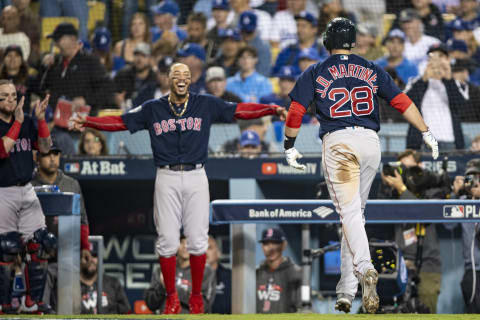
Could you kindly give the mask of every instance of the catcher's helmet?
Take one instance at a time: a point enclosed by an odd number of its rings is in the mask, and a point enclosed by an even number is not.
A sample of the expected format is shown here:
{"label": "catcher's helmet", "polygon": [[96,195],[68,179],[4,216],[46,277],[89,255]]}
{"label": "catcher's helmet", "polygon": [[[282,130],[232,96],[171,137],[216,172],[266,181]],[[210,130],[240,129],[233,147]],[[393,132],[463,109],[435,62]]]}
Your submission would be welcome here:
{"label": "catcher's helmet", "polygon": [[348,50],[355,47],[356,37],[356,30],[355,26],[353,22],[346,18],[339,17],[330,21],[327,26],[326,30],[323,36],[323,44],[327,50],[338,49],[346,49]]}

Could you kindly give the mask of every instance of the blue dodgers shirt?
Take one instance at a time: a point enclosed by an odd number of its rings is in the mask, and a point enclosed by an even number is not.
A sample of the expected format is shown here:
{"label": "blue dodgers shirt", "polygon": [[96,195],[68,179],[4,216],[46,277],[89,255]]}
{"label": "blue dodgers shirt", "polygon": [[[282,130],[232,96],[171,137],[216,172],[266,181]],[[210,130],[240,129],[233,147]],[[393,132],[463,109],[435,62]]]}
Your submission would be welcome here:
{"label": "blue dodgers shirt", "polygon": [[[25,183],[31,181],[33,175],[34,165],[32,150],[33,149],[38,137],[38,132],[31,117],[25,114],[23,123],[22,123],[19,135],[7,158],[0,159],[0,187],[7,187],[15,185],[18,183]],[[0,137],[5,136],[13,123],[13,120],[9,123],[0,120]]]}
{"label": "blue dodgers shirt", "polygon": [[293,101],[298,102],[306,108],[312,103],[315,105],[316,115],[320,123],[319,135],[321,139],[326,133],[351,126],[360,126],[378,131],[380,127],[379,120],[379,106],[377,96],[383,97],[388,103],[402,91],[395,84],[392,78],[379,66],[354,54],[347,55],[337,54],[331,56],[322,63],[318,63],[311,66],[300,76],[294,88],[289,95]]}
{"label": "blue dodgers shirt", "polygon": [[[215,122],[232,122],[237,104],[224,101],[211,95],[201,95],[190,93],[186,111],[181,117],[177,117],[172,111],[168,101],[168,96],[148,101],[140,106],[121,116],[123,121],[131,133],[145,129],[149,131],[155,164],[157,167],[182,163],[193,164],[203,164],[207,161],[210,126]],[[179,114],[179,109],[175,110]]]}

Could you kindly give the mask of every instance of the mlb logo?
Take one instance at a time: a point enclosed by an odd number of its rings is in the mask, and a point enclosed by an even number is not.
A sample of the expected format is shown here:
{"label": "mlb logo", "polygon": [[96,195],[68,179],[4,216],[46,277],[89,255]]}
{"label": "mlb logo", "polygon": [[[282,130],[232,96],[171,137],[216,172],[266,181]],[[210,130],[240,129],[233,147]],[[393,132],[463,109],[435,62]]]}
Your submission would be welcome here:
{"label": "mlb logo", "polygon": [[446,218],[464,218],[464,213],[465,213],[463,205],[447,205],[443,207],[443,217]]}
{"label": "mlb logo", "polygon": [[64,171],[68,173],[79,173],[80,171],[80,164],[78,163],[66,163],[64,167]]}

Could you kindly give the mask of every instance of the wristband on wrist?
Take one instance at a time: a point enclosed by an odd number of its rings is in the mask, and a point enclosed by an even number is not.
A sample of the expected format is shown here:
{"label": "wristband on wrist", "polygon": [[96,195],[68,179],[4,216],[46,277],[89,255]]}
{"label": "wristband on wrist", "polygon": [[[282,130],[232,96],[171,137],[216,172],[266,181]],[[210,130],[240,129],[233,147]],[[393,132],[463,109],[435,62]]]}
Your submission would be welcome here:
{"label": "wristband on wrist", "polygon": [[38,120],[38,136],[41,138],[46,138],[50,136],[50,132],[49,131],[48,126],[45,120],[44,119],[42,120]]}
{"label": "wristband on wrist", "polygon": [[294,142],[295,144],[296,137],[291,137],[285,136],[284,145],[284,149],[286,150],[290,149],[294,147]]}
{"label": "wristband on wrist", "polygon": [[19,135],[21,127],[22,124],[18,121],[16,119],[5,136],[8,137],[13,140],[16,141]]}

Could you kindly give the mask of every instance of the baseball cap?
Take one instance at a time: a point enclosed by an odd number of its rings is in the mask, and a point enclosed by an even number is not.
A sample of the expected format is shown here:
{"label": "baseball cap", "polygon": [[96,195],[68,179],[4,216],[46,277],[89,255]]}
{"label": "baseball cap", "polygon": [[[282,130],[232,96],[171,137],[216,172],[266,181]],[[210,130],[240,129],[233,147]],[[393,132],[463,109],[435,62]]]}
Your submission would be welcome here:
{"label": "baseball cap", "polygon": [[447,43],[448,47],[448,51],[460,51],[466,53],[468,53],[468,48],[466,42],[462,40],[454,39],[450,39]]}
{"label": "baseball cap", "polygon": [[446,55],[448,55],[448,49],[446,45],[442,43],[438,43],[440,44],[435,44],[429,47],[427,54],[429,54],[433,52],[438,51],[442,52]]}
{"label": "baseball cap", "polygon": [[396,38],[401,39],[405,43],[406,37],[405,33],[401,30],[397,28],[395,28],[390,31],[385,38],[384,37],[383,43],[394,38]]}
{"label": "baseball cap", "polygon": [[236,41],[240,41],[241,39],[240,34],[237,29],[229,28],[225,28],[227,29],[219,29],[218,32],[218,36],[221,38],[229,38]]}
{"label": "baseball cap", "polygon": [[264,230],[263,230],[261,239],[259,242],[263,243],[268,241],[271,242],[282,242],[286,240],[285,234],[284,233],[281,229],[275,228],[269,228]]}
{"label": "baseball cap", "polygon": [[164,1],[163,1],[158,4],[151,7],[151,11],[155,14],[159,15],[164,14],[170,14],[174,16],[177,16],[179,12],[179,8],[176,2],[170,0],[166,0]]}
{"label": "baseball cap", "polygon": [[194,56],[203,61],[205,61],[206,57],[205,51],[203,47],[195,43],[188,43],[181,49],[177,51],[177,56],[179,57],[183,57]]}
{"label": "baseball cap", "polygon": [[403,22],[407,22],[411,21],[415,19],[420,19],[420,17],[418,13],[415,9],[411,8],[408,8],[401,11],[399,17],[399,21],[403,23]]}
{"label": "baseball cap", "polygon": [[93,48],[98,50],[107,52],[110,50],[110,46],[112,41],[112,36],[110,31],[105,27],[95,28],[93,39],[92,40]]}
{"label": "baseball cap", "polygon": [[212,10],[216,9],[223,10],[230,10],[228,0],[212,0]]}
{"label": "baseball cap", "polygon": [[57,41],[62,37],[66,35],[70,35],[78,37],[78,32],[76,28],[75,28],[73,24],[67,22],[63,22],[63,23],[58,24],[54,30],[51,34],[47,35],[47,38],[51,38],[55,41]]}
{"label": "baseball cap", "polygon": [[247,130],[241,133],[240,142],[241,147],[250,146],[259,146],[260,144],[260,138],[258,134],[255,131],[251,130]]}
{"label": "baseball cap", "polygon": [[292,66],[288,65],[284,66],[282,66],[279,71],[275,74],[275,76],[281,79],[288,79],[295,80],[298,75],[297,69]]}
{"label": "baseball cap", "polygon": [[317,49],[312,47],[310,48],[306,48],[301,50],[298,57],[299,60],[303,59],[307,59],[317,61],[321,60],[321,58],[319,54]]}
{"label": "baseball cap", "polygon": [[469,31],[473,30],[473,28],[472,24],[467,21],[466,21],[462,19],[458,18],[453,20],[448,24],[448,27],[453,31]]}
{"label": "baseball cap", "polygon": [[23,56],[23,55],[21,47],[15,44],[10,44],[12,45],[8,45],[4,50],[4,58],[9,52],[13,51],[17,52],[22,58]]}
{"label": "baseball cap", "polygon": [[141,42],[136,45],[136,46],[133,53],[135,54],[140,53],[138,54],[142,54],[145,56],[150,56],[151,54],[151,50],[150,45],[144,42]]}
{"label": "baseball cap", "polygon": [[476,64],[472,59],[466,58],[468,59],[455,59],[455,60],[451,67],[452,71],[453,72],[457,72],[461,71],[466,70],[470,73],[474,71],[476,68]]}
{"label": "baseball cap", "polygon": [[307,11],[303,11],[298,14],[294,16],[295,21],[296,20],[301,19],[305,20],[309,22],[314,26],[317,26],[317,20],[314,15]]}
{"label": "baseball cap", "polygon": [[255,13],[251,11],[245,11],[240,15],[239,20],[239,27],[240,31],[250,33],[255,31],[257,27],[257,17]]}
{"label": "baseball cap", "polygon": [[467,166],[466,170],[465,175],[474,174],[480,174],[480,159],[472,159],[467,162]]}
{"label": "baseball cap", "polygon": [[208,82],[214,80],[222,80],[226,79],[226,75],[224,69],[221,67],[217,66],[213,66],[213,67],[208,68],[206,72],[206,82]]}
{"label": "baseball cap", "polygon": [[166,57],[162,57],[158,62],[157,67],[158,71],[164,73],[168,72],[168,71],[170,67],[174,62],[174,58],[169,56],[164,56]]}

